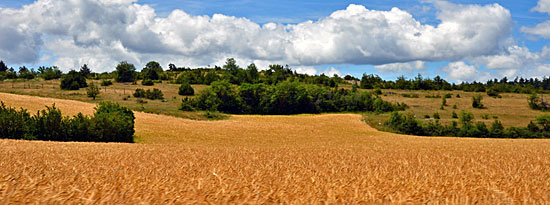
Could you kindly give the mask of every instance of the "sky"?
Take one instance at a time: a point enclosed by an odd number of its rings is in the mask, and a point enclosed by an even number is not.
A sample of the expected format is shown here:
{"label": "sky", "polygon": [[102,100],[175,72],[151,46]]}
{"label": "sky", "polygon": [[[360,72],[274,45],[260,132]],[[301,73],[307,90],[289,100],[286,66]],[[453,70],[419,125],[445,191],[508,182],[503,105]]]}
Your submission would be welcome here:
{"label": "sky", "polygon": [[245,0],[233,1],[211,0],[21,0],[1,0],[0,8],[0,60],[15,68],[24,65],[28,67],[57,66],[64,71],[78,68],[85,63],[95,72],[112,71],[121,60],[133,63],[139,69],[152,60],[158,61],[166,68],[169,63],[187,67],[223,65],[227,58],[235,58],[240,66],[244,67],[253,62],[261,69],[266,69],[271,64],[287,64],[298,72],[311,74],[344,75],[348,74],[359,77],[364,73],[374,73],[389,81],[401,76],[412,78],[419,74],[432,78],[438,75],[452,82],[483,81],[494,78],[537,77],[550,76],[550,0],[493,0],[452,0],[448,1],[430,0],[365,0],[341,1]]}

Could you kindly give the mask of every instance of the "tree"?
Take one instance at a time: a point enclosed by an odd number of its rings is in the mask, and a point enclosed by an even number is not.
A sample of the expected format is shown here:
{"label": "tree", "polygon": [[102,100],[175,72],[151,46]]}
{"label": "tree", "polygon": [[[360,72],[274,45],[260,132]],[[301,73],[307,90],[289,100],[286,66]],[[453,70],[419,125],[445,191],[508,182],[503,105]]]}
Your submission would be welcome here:
{"label": "tree", "polygon": [[259,78],[259,74],[256,65],[253,63],[247,67],[247,79],[249,83],[255,83],[257,82]]}
{"label": "tree", "polygon": [[74,70],[71,70],[71,71],[62,77],[60,88],[66,90],[77,90],[84,87],[87,87],[86,79],[85,78],[81,73]]}
{"label": "tree", "polygon": [[91,74],[91,70],[88,68],[87,64],[84,64],[80,69],[80,73],[86,78]]}
{"label": "tree", "polygon": [[118,82],[133,82],[135,79],[135,66],[132,64],[130,64],[125,61],[119,63],[116,68],[116,75],[117,73],[115,80]]}
{"label": "tree", "polygon": [[178,94],[181,95],[194,95],[194,90],[188,82],[184,82],[179,88],[179,90]]}
{"label": "tree", "polygon": [[159,74],[163,72],[162,68],[158,62],[154,61],[151,61],[146,64],[145,68],[142,69],[143,78],[146,79],[155,80],[159,80]]}
{"label": "tree", "polygon": [[87,89],[87,96],[93,98],[94,101],[96,97],[100,94],[100,90],[99,87],[92,82],[92,84],[91,82]]}
{"label": "tree", "polygon": [[482,102],[480,101],[484,98],[480,95],[476,95],[472,97],[472,107],[475,108],[480,108],[478,109],[484,108],[484,106]]}
{"label": "tree", "polygon": [[0,72],[5,72],[9,69],[8,68],[3,61],[0,61]]}
{"label": "tree", "polygon": [[239,67],[236,63],[236,60],[233,58],[229,58],[225,60],[227,61],[226,62],[224,66],[222,67],[225,69],[231,71],[235,71],[239,69]]}
{"label": "tree", "polygon": [[176,65],[171,63],[171,64],[168,65],[169,69],[169,71],[177,71],[177,69]]}

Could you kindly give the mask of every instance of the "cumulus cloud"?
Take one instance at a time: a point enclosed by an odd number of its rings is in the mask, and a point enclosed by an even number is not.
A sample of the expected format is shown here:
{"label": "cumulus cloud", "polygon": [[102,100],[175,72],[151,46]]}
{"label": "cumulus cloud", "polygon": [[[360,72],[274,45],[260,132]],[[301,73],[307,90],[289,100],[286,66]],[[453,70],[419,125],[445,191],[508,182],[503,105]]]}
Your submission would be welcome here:
{"label": "cumulus cloud", "polygon": [[503,48],[502,43],[509,35],[512,24],[510,11],[497,4],[485,5],[461,5],[438,1],[434,3],[438,11],[437,17],[441,23],[435,26],[423,24],[406,11],[395,8],[388,11],[370,10],[360,5],[351,5],[319,20],[286,25],[271,23],[260,25],[247,19],[217,14],[210,16],[193,16],[181,10],[174,10],[165,18],[159,17],[151,6],[138,4],[135,0],[74,0],[70,1],[54,0],[39,0],[20,9],[0,9],[0,29],[10,31],[7,35],[0,36],[0,57],[10,63],[26,63],[38,61],[41,49],[48,50],[65,71],[87,62],[95,71],[111,71],[118,61],[125,60],[143,66],[148,60],[158,60],[163,64],[180,63],[186,66],[202,66],[222,61],[229,56],[248,62],[257,61],[286,64],[307,68],[307,72],[312,72],[311,66],[326,64],[371,64],[375,65],[392,64],[384,67],[406,68],[406,64],[394,64],[415,61],[455,61],[482,55],[493,55]]}
{"label": "cumulus cloud", "polygon": [[[538,24],[534,27],[521,27],[521,31],[525,33],[527,33],[539,36],[545,38],[550,38],[550,21],[545,21],[545,22]],[[536,12],[546,13],[550,13],[550,0],[539,0],[537,6],[531,9],[531,11]]]}
{"label": "cumulus cloud", "polygon": [[536,7],[532,8],[531,11],[534,11],[544,13],[550,13],[550,0],[539,0]]}
{"label": "cumulus cloud", "polygon": [[484,72],[479,70],[474,66],[473,65],[469,65],[462,61],[458,61],[460,62],[456,62],[450,63],[442,69],[443,71],[447,73],[447,78],[459,82],[467,82],[478,81],[478,82],[482,81],[482,82],[487,80],[490,78],[490,74],[488,72]]}
{"label": "cumulus cloud", "polygon": [[320,73],[327,75],[325,76],[331,77],[335,75],[342,76],[341,72],[335,68],[333,67],[330,68],[325,70]]}
{"label": "cumulus cloud", "polygon": [[425,62],[421,61],[413,61],[415,62],[401,63],[397,63],[387,64],[375,66],[373,67],[376,69],[388,72],[402,72],[418,70],[422,70],[426,69]]}
{"label": "cumulus cloud", "polygon": [[539,36],[545,38],[550,38],[550,21],[545,21],[545,22],[538,24],[534,27],[522,27],[521,30],[523,32]]}

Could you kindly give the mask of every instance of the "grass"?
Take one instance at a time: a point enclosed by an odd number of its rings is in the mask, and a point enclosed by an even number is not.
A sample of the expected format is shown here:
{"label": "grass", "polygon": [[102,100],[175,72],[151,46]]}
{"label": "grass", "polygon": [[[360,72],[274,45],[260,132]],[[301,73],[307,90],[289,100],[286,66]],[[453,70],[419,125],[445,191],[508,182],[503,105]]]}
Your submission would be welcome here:
{"label": "grass", "polygon": [[[442,123],[449,123],[453,120],[452,116],[452,112],[460,113],[463,110],[473,113],[475,117],[475,121],[485,122],[488,126],[493,122],[495,117],[502,122],[504,126],[508,126],[525,127],[532,120],[545,113],[543,112],[530,109],[527,103],[528,94],[524,94],[502,93],[502,98],[495,98],[487,96],[486,93],[482,93],[455,91],[415,91],[415,93],[420,95],[420,98],[408,98],[400,96],[399,93],[406,93],[406,91],[397,90],[384,90],[384,92],[389,91],[397,93],[396,95],[391,95],[381,96],[385,101],[405,103],[411,107],[403,112],[413,112],[419,119],[423,119],[424,114],[432,116],[436,112],[440,114]],[[482,102],[487,109],[476,109],[472,107],[472,97],[480,93],[483,97]],[[441,98],[426,98],[423,96],[444,95],[447,93],[452,93],[452,98],[447,98],[447,106],[442,110],[440,109],[442,100]],[[389,113],[377,116],[371,115],[369,118],[383,121],[389,118]],[[461,98],[456,98],[456,94],[460,94]],[[481,117],[487,115],[487,120]],[[456,110],[452,107],[456,105]]]}
{"label": "grass", "polygon": [[[53,80],[45,81],[41,79],[36,79],[28,81],[0,81],[0,92],[46,97],[75,100],[92,103],[103,101],[107,101],[116,102],[133,110],[151,113],[161,114],[191,119],[198,120],[210,120],[201,112],[183,112],[179,110],[180,103],[185,96],[178,95],[179,84],[157,83],[153,86],[143,86],[139,81],[136,86],[129,83],[118,83],[112,80],[114,84],[106,87],[100,86],[100,93],[95,101],[87,96],[85,88],[75,91],[69,91],[60,89],[60,80]],[[137,88],[150,89],[157,88],[162,91],[167,101],[141,99],[147,103],[139,103],[137,98],[133,98],[133,93]],[[208,86],[205,85],[192,85],[196,94]],[[88,84],[93,81],[96,85],[101,85],[101,80],[88,80]]]}
{"label": "grass", "polygon": [[[462,204],[473,203],[493,204],[514,203],[544,204],[550,202],[550,157],[550,140],[532,140],[417,137],[379,132],[362,122],[362,116],[355,114],[300,115],[290,116],[234,116],[224,121],[197,121],[168,116],[136,112],[136,133],[139,137],[139,144],[70,143],[0,140],[0,203],[122,203],[126,204],[147,203],[282,203],[304,204],[321,203],[442,203]],[[67,114],[79,112],[92,113],[94,105],[82,102],[0,93],[0,100],[12,106],[22,106],[32,111],[54,103]]]}

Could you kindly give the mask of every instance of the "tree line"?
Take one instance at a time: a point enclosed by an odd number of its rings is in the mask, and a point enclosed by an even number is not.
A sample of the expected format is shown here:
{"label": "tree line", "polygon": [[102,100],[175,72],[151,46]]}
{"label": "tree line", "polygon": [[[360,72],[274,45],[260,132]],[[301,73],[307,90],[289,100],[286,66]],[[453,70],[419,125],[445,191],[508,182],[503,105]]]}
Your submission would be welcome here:
{"label": "tree line", "polygon": [[379,97],[369,92],[360,92],[356,90],[351,90],[330,88],[287,80],[274,85],[259,83],[253,84],[245,83],[239,86],[231,83],[226,80],[212,82],[213,83],[194,98],[185,98],[181,105],[181,109],[187,111],[197,110],[216,111],[235,114],[273,114],[277,115],[282,114],[317,113],[326,112],[375,112],[379,113],[400,110],[404,110],[408,105],[399,103],[393,104],[383,100]]}
{"label": "tree line", "polygon": [[134,142],[134,114],[130,109],[121,106],[115,103],[105,102],[101,102],[95,109],[95,113],[90,117],[80,113],[72,117],[63,117],[61,110],[57,109],[54,105],[38,112],[32,116],[27,110],[23,109],[18,110],[9,106],[7,108],[3,102],[0,105],[0,138],[34,140],[57,141],[74,141],[97,142]]}
{"label": "tree line", "polygon": [[392,112],[391,116],[384,124],[382,129],[388,131],[403,134],[422,136],[441,136],[464,137],[489,138],[550,138],[550,115],[542,115],[536,118],[535,122],[531,121],[528,126],[523,128],[519,127],[511,127],[505,128],[500,121],[496,120],[488,127],[484,122],[473,122],[474,118],[474,114],[464,111],[462,111],[458,117],[459,121],[452,121],[450,125],[443,125],[437,120],[426,122],[421,122],[411,113],[402,114],[397,112]]}

